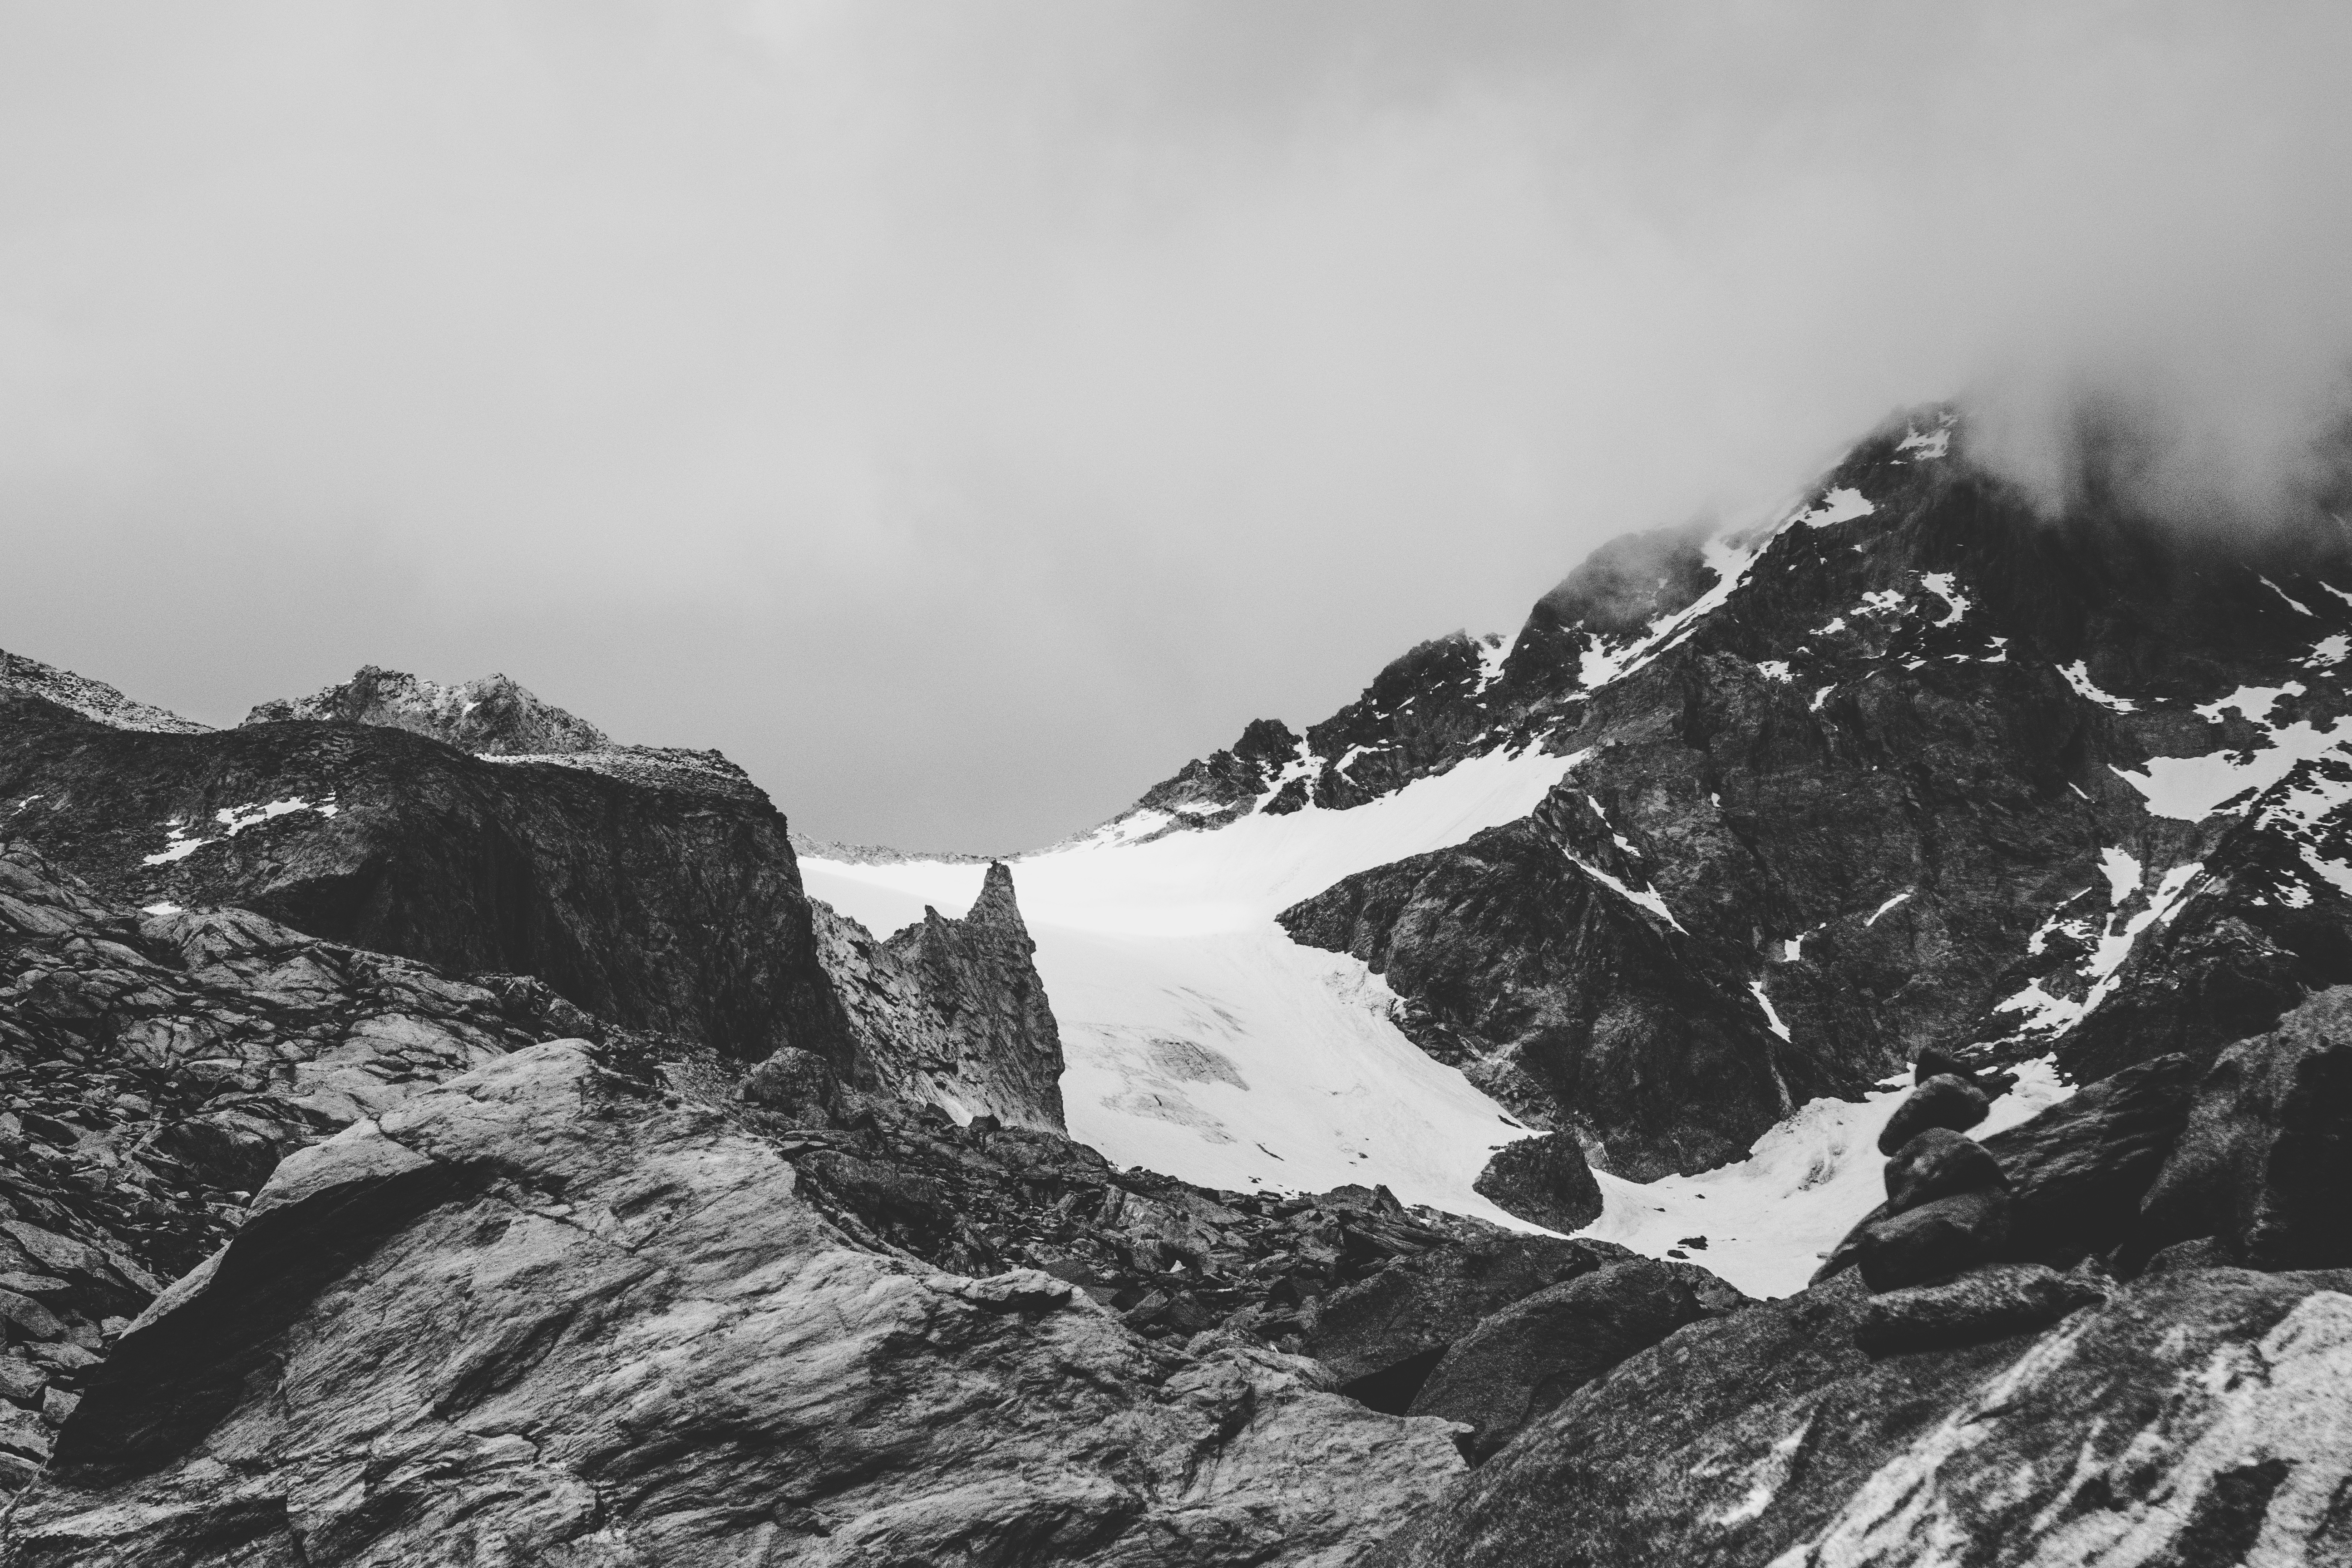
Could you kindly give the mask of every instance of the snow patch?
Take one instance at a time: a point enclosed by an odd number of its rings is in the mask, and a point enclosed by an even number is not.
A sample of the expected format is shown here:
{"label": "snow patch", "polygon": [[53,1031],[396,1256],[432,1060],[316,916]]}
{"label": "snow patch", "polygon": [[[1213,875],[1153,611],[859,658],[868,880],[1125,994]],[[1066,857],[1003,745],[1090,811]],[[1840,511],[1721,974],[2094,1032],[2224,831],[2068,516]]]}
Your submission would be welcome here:
{"label": "snow patch", "polygon": [[2242,752],[2225,750],[2196,757],[2156,757],[2148,760],[2145,772],[2132,773],[2110,764],[2111,771],[2142,794],[2150,813],[2186,821],[2200,821],[2234,797],[2265,789],[2284,779],[2297,763],[2335,753],[2352,742],[2352,716],[2345,716],[2323,731],[2305,720],[2270,731],[2267,747]]}
{"label": "snow patch", "polygon": [[1947,613],[1938,620],[1931,624],[1938,626],[1954,625],[1962,619],[1973,602],[1958,591],[1956,575],[1948,573],[1926,574],[1922,580],[1927,589],[1944,600]]}
{"label": "snow patch", "polygon": [[1948,454],[1952,423],[1948,421],[1925,433],[1912,428],[1896,447],[1897,453],[1914,453],[1914,460],[1941,458]]}
{"label": "snow patch", "polygon": [[1906,889],[1888,899],[1865,920],[1865,928],[1874,926],[1879,919],[1907,900],[1914,895],[1912,889]]}
{"label": "snow patch", "polygon": [[2260,576],[2260,581],[2291,607],[2304,616],[2311,616],[2315,614],[2308,606],[2287,595],[2284,590],[2266,576]]}
{"label": "snow patch", "polygon": [[2079,695],[2091,701],[2118,712],[2137,711],[2137,704],[2134,700],[2115,696],[2097,688],[2088,677],[2085,661],[2078,660],[2072,665],[2061,668],[2058,672]]}
{"label": "snow patch", "polygon": [[[1604,1195],[1603,1215],[1582,1235],[1622,1244],[1648,1256],[1661,1257],[1684,1236],[1706,1236],[1706,1267],[1753,1297],[1783,1296],[1801,1290],[1822,1257],[1885,1196],[1877,1136],[1913,1085],[1906,1075],[1882,1087],[1861,1103],[1826,1098],[1811,1101],[1759,1138],[1745,1159],[1694,1176],[1670,1176],[1639,1184],[1604,1173],[1595,1173]],[[2021,1123],[2071,1094],[2047,1058],[2020,1065],[2016,1088],[1992,1101],[1991,1114],[1970,1133],[1979,1139]]]}
{"label": "snow patch", "polygon": [[1825,528],[1841,522],[1873,514],[1876,510],[1874,503],[1851,488],[1841,487],[1828,491],[1815,506],[1794,521],[1816,528]]}
{"label": "snow patch", "polygon": [[1770,1031],[1785,1042],[1791,1038],[1790,1029],[1778,1014],[1768,995],[1764,983],[1760,979],[1750,983],[1749,989],[1764,1016]]}
{"label": "snow patch", "polygon": [[1789,661],[1776,660],[1759,661],[1755,668],[1768,679],[1780,683],[1789,683],[1794,679]]}
{"label": "snow patch", "polygon": [[166,823],[166,846],[162,851],[142,858],[142,864],[152,867],[184,860],[204,847],[233,837],[246,829],[295,812],[310,811],[332,818],[340,809],[331,795],[317,804],[299,796],[220,809],[213,815],[222,832],[216,837],[206,837],[191,836],[185,824],[176,817]]}

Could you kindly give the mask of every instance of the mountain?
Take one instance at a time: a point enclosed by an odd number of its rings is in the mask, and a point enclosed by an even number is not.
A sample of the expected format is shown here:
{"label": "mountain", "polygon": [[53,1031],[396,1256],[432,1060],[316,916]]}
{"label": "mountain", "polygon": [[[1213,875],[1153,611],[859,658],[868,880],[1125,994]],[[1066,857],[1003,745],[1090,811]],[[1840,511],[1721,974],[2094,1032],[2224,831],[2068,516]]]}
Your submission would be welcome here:
{"label": "mountain", "polygon": [[2053,515],[1971,459],[1965,422],[1929,408],[1872,435],[1793,506],[1722,538],[1683,530],[1615,541],[1539,599],[1513,637],[1444,637],[1406,653],[1339,714],[1300,731],[1265,719],[1090,833],[1003,861],[815,844],[719,755],[630,746],[499,677],[446,687],[380,668],[215,732],[46,665],[0,657],[0,1565],[1050,1563],[1128,1568],[1447,1564],[2212,1564],[2352,1560],[2352,996],[2347,529],[2326,516],[2244,537],[2154,523],[2092,487]]}
{"label": "mountain", "polygon": [[[1228,1184],[1320,1179],[1343,1167],[1440,1206],[1479,1213],[1476,1124],[1569,1131],[1633,1214],[1629,1182],[1775,1179],[1738,1163],[1770,1130],[1825,1100],[1853,1100],[1928,1049],[1998,1063],[2053,1058],[2063,1079],[2094,1078],[2168,1049],[2206,1053],[2265,1026],[2309,989],[2348,979],[2344,845],[2352,560],[2334,522],[2247,539],[2153,526],[2094,496],[2055,518],[1972,460],[1954,414],[1934,408],[1893,420],[1777,518],[1724,539],[1675,531],[1616,541],[1540,599],[1512,638],[1444,637],[1406,653],[1339,713],[1300,732],[1259,720],[1230,749],[1189,764],[1092,836],[1013,860],[1063,1025],[1072,1128],[1115,1156]],[[822,896],[881,927],[971,895],[968,867],[809,856],[803,871]],[[1672,1237],[1705,1212],[1664,1196]]]}

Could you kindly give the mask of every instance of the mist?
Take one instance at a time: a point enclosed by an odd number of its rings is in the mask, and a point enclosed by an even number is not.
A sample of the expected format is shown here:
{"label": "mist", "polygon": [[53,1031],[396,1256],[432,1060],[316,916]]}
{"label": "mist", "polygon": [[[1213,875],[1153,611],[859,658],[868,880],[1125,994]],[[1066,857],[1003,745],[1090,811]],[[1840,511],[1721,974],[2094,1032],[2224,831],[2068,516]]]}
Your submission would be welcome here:
{"label": "mist", "polygon": [[1319,719],[1411,643],[1456,628],[1503,631],[1591,547],[1622,532],[1769,508],[1897,406],[1963,396],[1991,459],[2054,503],[2066,494],[2084,408],[2123,410],[2144,451],[2133,481],[2168,514],[2231,526],[2327,490],[2352,343],[2352,14],[2332,5],[1751,5],[476,3],[0,8],[0,643],[219,724],[374,662],[448,681],[499,669],[625,740],[723,748],[820,837],[982,850],[1045,842],[1101,818],[1256,715]]}

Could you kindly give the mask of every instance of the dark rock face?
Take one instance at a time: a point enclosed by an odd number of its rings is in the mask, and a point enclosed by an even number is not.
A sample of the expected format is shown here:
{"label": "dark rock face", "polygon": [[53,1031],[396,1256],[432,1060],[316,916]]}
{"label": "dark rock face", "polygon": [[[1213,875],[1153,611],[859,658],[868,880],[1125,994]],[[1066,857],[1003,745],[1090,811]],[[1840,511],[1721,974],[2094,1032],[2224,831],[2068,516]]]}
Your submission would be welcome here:
{"label": "dark rock face", "polygon": [[1932,1127],[1904,1142],[1890,1159],[1885,1172],[1888,1211],[1899,1213],[1947,1196],[2007,1187],[2007,1178],[1997,1158],[1973,1140],[1948,1129]]}
{"label": "dark rock face", "polygon": [[1633,1255],[1608,1244],[1492,1232],[1454,1248],[1433,1249],[1396,1264],[1326,1296],[1301,1332],[1301,1348],[1331,1368],[1342,1384],[1380,1407],[1405,1412],[1425,1378],[1452,1345],[1490,1314],[1549,1287]]}
{"label": "dark rock face", "polygon": [[1328,1391],[1313,1363],[1234,1342],[1188,1352],[1139,1340],[1105,1310],[1043,1273],[971,1279],[857,1247],[801,1196],[791,1163],[715,1110],[672,1104],[572,1041],[509,1055],[288,1161],[227,1249],[147,1310],[90,1385],[42,1489],[12,1521],[11,1561],[29,1565],[552,1562],[600,1565],[798,1560],[1181,1565],[1335,1563],[1385,1534],[1463,1467],[1445,1426],[1379,1415]]}
{"label": "dark rock face", "polygon": [[2284,1018],[2274,1032],[2230,1047],[2199,1084],[2181,1134],[2143,1199],[2141,1247],[2204,1237],[2216,1237],[2243,1264],[2266,1270],[2352,1266],[2352,988],[2336,988],[2315,996]]}
{"label": "dark rock face", "polygon": [[1925,1079],[1893,1113],[1879,1139],[1880,1152],[1892,1154],[1927,1129],[1946,1129],[1962,1133],[1982,1122],[1990,1112],[1990,1102],[1981,1089],[1955,1075],[1937,1075]]}
{"label": "dark rock face", "polygon": [[37,798],[10,817],[8,829],[91,883],[102,895],[130,905],[242,906],[313,936],[423,961],[446,972],[535,974],[576,1005],[625,1027],[680,1037],[748,1061],[789,1045],[845,1061],[849,1046],[832,985],[817,959],[810,913],[781,816],[763,798],[739,800],[535,763],[489,763],[400,729],[303,721],[194,735],[111,729],[35,698],[0,696],[0,796]]}
{"label": "dark rock face", "polygon": [[1011,872],[1003,863],[992,863],[976,902],[961,921],[927,908],[923,921],[881,940],[815,900],[819,956],[835,981],[856,1047],[857,1080],[869,1090],[950,1109],[964,1115],[991,1114],[1008,1123],[1052,1131],[1065,1128],[1059,1080],[1065,1066],[1057,1025],[1034,963],[1034,946],[1020,913]]}
{"label": "dark rock face", "polygon": [[[1728,999],[1738,966],[1595,879],[1585,865],[1643,876],[1604,830],[1593,844],[1594,816],[1580,793],[1564,784],[1532,819],[1477,835],[1463,846],[1351,877],[1281,914],[1295,941],[1357,956],[1414,1002],[1422,1025],[1398,1020],[1427,1049],[1431,1025],[1457,1047],[1432,1050],[1529,1122],[1580,1133],[1612,1172],[1639,1180],[1707,1168],[1735,1156],[1799,1100],[1862,1086],[1816,1057],[1777,1041],[1751,998]],[[1694,983],[1695,966],[1722,984]]]}
{"label": "dark rock face", "polygon": [[1513,1142],[1491,1156],[1473,1188],[1515,1216],[1562,1232],[1580,1230],[1601,1216],[1603,1197],[1580,1149],[1571,1134],[1555,1132]]}
{"label": "dark rock face", "polygon": [[2070,1312],[2105,1299],[2100,1287],[2036,1264],[1994,1264],[1936,1284],[1909,1287],[1879,1293],[1862,1304],[1855,1329],[1857,1343],[1867,1352],[1882,1354],[1958,1345],[2001,1338],[2053,1322]]}
{"label": "dark rock face", "polygon": [[2329,1501],[2352,1476],[2352,1417],[2339,1395],[2352,1339],[2352,1276],[2204,1269],[2140,1280],[2041,1334],[1872,1358],[1853,1343],[1864,1299],[1851,1279],[1681,1330],[1545,1415],[1370,1561],[1390,1568],[1485,1568],[1539,1563],[1574,1568],[1750,1568],[1760,1563],[1905,1565],[1948,1559],[1955,1542],[1994,1568],[2093,1561],[2165,1563],[2330,1561],[2352,1544],[2352,1526]]}
{"label": "dark rock face", "polygon": [[562,1005],[547,1013],[529,985],[498,991],[452,981],[422,965],[319,941],[241,910],[144,916],[106,904],[21,842],[0,843],[0,1080],[7,1084],[8,1110],[0,1113],[0,1310],[10,1347],[0,1362],[0,1487],[19,1487],[48,1451],[47,1431],[70,1414],[89,1370],[168,1279],[194,1268],[238,1226],[248,1200],[286,1156],[434,1084],[566,1030]]}
{"label": "dark rock face", "polygon": [[2084,1088],[2018,1127],[1983,1140],[2010,1178],[2011,1201],[2011,1253],[2018,1258],[2069,1268],[2088,1253],[2111,1249],[2131,1232],[2141,1202],[2185,1125],[2199,1069],[2194,1058],[2179,1054],[2144,1062]]}
{"label": "dark rock face", "polygon": [[1607,1266],[1538,1292],[1487,1316],[1447,1350],[1413,1401],[1409,1413],[1462,1422],[1474,1429],[1465,1447],[1475,1463],[1496,1451],[1524,1426],[1606,1370],[1709,1312],[1691,1276],[1717,1283],[1692,1266],[1633,1258]]}

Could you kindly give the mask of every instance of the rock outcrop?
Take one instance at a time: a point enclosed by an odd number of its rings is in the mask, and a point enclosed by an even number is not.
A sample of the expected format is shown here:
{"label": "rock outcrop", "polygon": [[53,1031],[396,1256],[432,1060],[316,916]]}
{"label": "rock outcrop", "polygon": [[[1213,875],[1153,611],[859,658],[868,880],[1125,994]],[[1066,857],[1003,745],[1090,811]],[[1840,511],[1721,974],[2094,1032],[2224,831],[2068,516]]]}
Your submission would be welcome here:
{"label": "rock outcrop", "polygon": [[814,900],[819,958],[835,982],[856,1052],[856,1075],[862,1087],[901,1100],[936,1104],[962,1119],[987,1114],[1013,1125],[1063,1131],[1064,1116],[1059,1083],[1064,1065],[1058,1028],[1034,963],[1034,945],[1020,915],[1012,873],[1000,862],[985,873],[982,892],[963,919],[950,919],[927,907],[923,921],[879,939]]}
{"label": "rock outcrop", "polygon": [[1449,1347],[1411,1404],[1410,1414],[1458,1420],[1472,1429],[1464,1447],[1475,1462],[1495,1453],[1524,1427],[1601,1373],[1688,1323],[1745,1305],[1745,1299],[1696,1266],[1636,1258],[1619,1261],[1531,1295],[1490,1314]]}
{"label": "rock outcrop", "polygon": [[2182,1241],[2211,1237],[2248,1267],[2271,1270],[2352,1267],[2352,987],[2338,987],[2313,997],[2282,1019],[2276,1031],[2228,1047],[2199,1084],[2178,1139],[2142,1200],[2137,1249],[2143,1252]]}
{"label": "rock outcrop", "polygon": [[146,733],[98,723],[35,698],[0,694],[0,798],[37,797],[9,816],[5,827],[120,904],[197,910],[240,906],[314,937],[422,961],[447,973],[533,974],[577,1006],[624,1027],[697,1041],[737,1060],[755,1060],[788,1044],[845,1062],[849,1046],[832,984],[817,959],[812,919],[781,816],[765,799],[730,799],[537,763],[488,763],[396,727],[287,721],[200,734]]}
{"label": "rock outcrop", "polygon": [[1336,1564],[1353,1560],[1462,1468],[1447,1425],[1381,1415],[1325,1389],[1313,1363],[1235,1343],[1186,1352],[1140,1341],[1083,1294],[1042,1274],[971,1279],[857,1247],[799,1194],[792,1165],[768,1143],[602,1066],[586,1044],[557,1042],[501,1058],[287,1162],[229,1246],[142,1315],[89,1386],[45,1486],[13,1520],[11,1562],[78,1566],[534,1561],[590,1564],[975,1561],[1032,1564]]}
{"label": "rock outcrop", "polygon": [[144,914],[110,907],[22,843],[0,841],[0,1076],[8,1096],[0,1126],[0,1303],[8,1344],[0,1373],[0,1487],[20,1487],[48,1451],[47,1431],[74,1408],[79,1386],[121,1330],[171,1279],[187,1272],[236,1229],[249,1200],[284,1157],[433,1085],[586,1021],[544,989],[507,978],[499,989],[454,982],[424,965],[319,941],[241,910]]}

